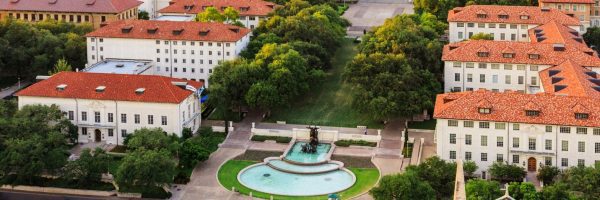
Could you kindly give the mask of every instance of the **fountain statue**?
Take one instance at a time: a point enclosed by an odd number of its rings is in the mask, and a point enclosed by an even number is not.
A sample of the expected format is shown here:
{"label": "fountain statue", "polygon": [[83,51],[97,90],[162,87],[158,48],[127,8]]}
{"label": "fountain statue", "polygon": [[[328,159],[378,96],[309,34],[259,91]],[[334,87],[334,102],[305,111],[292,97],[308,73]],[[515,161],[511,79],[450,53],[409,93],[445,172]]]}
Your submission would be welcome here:
{"label": "fountain statue", "polygon": [[308,129],[310,129],[310,139],[309,143],[302,145],[302,152],[307,153],[316,153],[317,151],[317,145],[319,144],[318,135],[318,129],[320,129],[316,126],[309,126]]}

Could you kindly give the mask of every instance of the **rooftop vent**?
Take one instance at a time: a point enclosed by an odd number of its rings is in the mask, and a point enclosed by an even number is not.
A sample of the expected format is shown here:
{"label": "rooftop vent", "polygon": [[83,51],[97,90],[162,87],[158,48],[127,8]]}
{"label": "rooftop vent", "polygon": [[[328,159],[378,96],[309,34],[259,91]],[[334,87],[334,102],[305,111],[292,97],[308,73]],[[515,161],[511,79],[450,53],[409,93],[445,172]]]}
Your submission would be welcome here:
{"label": "rooftop vent", "polygon": [[179,35],[185,30],[182,28],[178,29],[176,29],[172,31],[173,35]]}
{"label": "rooftop vent", "polygon": [[18,0],[10,0],[11,3],[18,3],[20,1]]}
{"label": "rooftop vent", "polygon": [[554,85],[554,92],[558,92],[566,88],[568,86],[564,85]]}
{"label": "rooftop vent", "polygon": [[588,76],[593,77],[595,80],[597,77],[597,73],[594,71],[589,71],[585,72]]}
{"label": "rooftop vent", "polygon": [[157,32],[158,28],[156,27],[152,28],[148,28],[147,30],[147,33],[151,34],[155,34]]}
{"label": "rooftop vent", "polygon": [[123,68],[124,66],[124,64],[116,64],[115,66],[118,68]]}
{"label": "rooftop vent", "polygon": [[104,92],[106,88],[106,86],[99,86],[94,90],[97,92]]}
{"label": "rooftop vent", "polygon": [[41,80],[45,80],[50,78],[52,76],[46,76],[38,75],[37,77],[36,75],[36,80],[39,80],[37,81]]}
{"label": "rooftop vent", "polygon": [[123,27],[122,26],[121,31],[123,33],[130,33],[133,27],[132,25],[128,25]]}
{"label": "rooftop vent", "polygon": [[135,93],[139,95],[144,93],[145,92],[145,88],[139,88],[135,90]]}
{"label": "rooftop vent", "polygon": [[559,77],[552,77],[551,82],[553,84],[557,83],[564,79],[565,78]]}
{"label": "rooftop vent", "polygon": [[565,45],[561,43],[557,43],[553,44],[553,47],[554,51],[564,51],[565,49]]}
{"label": "rooftop vent", "polygon": [[96,0],[88,0],[86,4],[86,5],[90,5],[90,6],[95,4]]}
{"label": "rooftop vent", "polygon": [[51,4],[56,4],[57,2],[57,0],[49,0],[48,3]]}
{"label": "rooftop vent", "polygon": [[560,70],[549,70],[549,76],[551,77],[561,72]]}
{"label": "rooftop vent", "polygon": [[550,8],[546,7],[541,8],[541,11],[544,12],[549,12],[550,10]]}
{"label": "rooftop vent", "polygon": [[59,91],[64,91],[66,89],[67,85],[65,84],[58,84],[60,85],[56,86],[56,90]]}
{"label": "rooftop vent", "polygon": [[181,81],[172,81],[172,83],[171,81],[172,85],[179,86],[184,86],[184,88],[187,84],[187,82]]}

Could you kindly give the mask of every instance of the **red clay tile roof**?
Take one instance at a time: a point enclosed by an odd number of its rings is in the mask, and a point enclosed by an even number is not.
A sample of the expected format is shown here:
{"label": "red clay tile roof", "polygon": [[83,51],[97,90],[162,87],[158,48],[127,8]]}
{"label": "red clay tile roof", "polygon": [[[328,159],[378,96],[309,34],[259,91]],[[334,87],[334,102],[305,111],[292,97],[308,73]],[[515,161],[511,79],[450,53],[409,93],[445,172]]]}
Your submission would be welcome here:
{"label": "red clay tile roof", "polygon": [[34,11],[57,12],[66,12],[89,13],[120,13],[124,11],[138,6],[143,3],[142,1],[132,0],[0,0],[0,10],[9,11]]}
{"label": "red clay tile roof", "polygon": [[276,5],[275,3],[259,0],[177,0],[171,5],[158,11],[161,13],[165,13],[196,14],[201,12],[207,7],[214,7],[219,10],[222,10],[226,7],[232,7],[237,10],[241,16],[266,16],[273,10]]}
{"label": "red clay tile roof", "polygon": [[[574,96],[591,97],[600,99],[600,75],[575,63],[572,60],[568,60],[560,65],[543,70],[539,72],[540,78],[545,92],[554,94]],[[559,88],[563,86],[565,88]],[[599,89],[595,89],[596,86]]]}
{"label": "red clay tile roof", "polygon": [[[209,22],[190,22],[168,21],[138,20],[123,20],[112,22],[86,35],[86,37],[124,38],[147,39],[179,40],[198,41],[210,41],[233,42],[240,40],[245,36],[250,33],[249,29],[223,23]],[[150,33],[148,29],[154,29],[158,28],[155,33]],[[200,32],[208,31],[207,35],[201,35]],[[174,33],[174,31],[178,31],[183,30],[178,34]],[[130,29],[128,32],[122,29]]]}
{"label": "red clay tile roof", "polygon": [[[437,95],[434,114],[434,118],[441,119],[451,119],[506,122],[573,126],[596,127],[600,127],[600,106],[598,99],[586,97],[566,96],[548,94],[544,93],[536,94],[524,94],[516,92],[505,92],[501,93],[482,90],[471,92],[449,93]],[[492,106],[490,114],[483,114],[479,113],[477,103],[483,100],[490,101]],[[525,111],[531,102],[535,102],[539,106],[540,112],[539,116],[526,116]],[[575,119],[575,112],[581,113],[582,112],[589,114],[589,119]]]}
{"label": "red clay tile roof", "polygon": [[[192,91],[173,85],[172,82],[185,82],[189,85],[199,88],[202,86],[203,82],[189,81],[161,76],[149,75],[133,75],[79,72],[61,72],[47,79],[34,84],[18,92],[16,96],[30,96],[43,97],[66,98],[92,99],[103,100],[131,101],[140,102],[167,103],[180,103],[191,95]],[[97,86],[105,86],[105,92],[96,92]],[[66,88],[62,91],[57,90],[57,85],[66,84]],[[145,88],[145,90],[141,95],[134,92],[139,88]]]}
{"label": "red clay tile roof", "polygon": [[[578,65],[600,67],[600,58],[594,53],[590,55],[580,50],[578,46],[571,45],[567,43],[564,51],[555,51],[553,45],[555,44],[541,43],[502,41],[480,40],[472,40],[453,43],[444,46],[442,60],[447,61],[474,62],[506,63],[521,64],[548,65],[558,65],[569,59],[573,59]],[[501,52],[507,49],[515,50],[515,54],[513,58],[504,58]],[[479,57],[477,53],[483,48],[488,49],[489,57]],[[539,59],[530,59],[528,54],[535,53],[539,54]]]}
{"label": "red clay tile roof", "polygon": [[547,3],[567,3],[584,4],[593,4],[595,3],[594,0],[540,0],[540,2]]}
{"label": "red clay tile roof", "polygon": [[[500,23],[523,24],[544,24],[550,21],[554,20],[561,24],[577,26],[582,25],[578,19],[569,16],[558,10],[549,8],[548,11],[542,11],[542,8],[534,6],[509,6],[487,5],[470,5],[472,6],[460,7],[455,8],[449,11],[448,16],[448,22],[475,22]],[[477,13],[487,13],[486,18],[478,18]],[[504,14],[509,15],[507,19],[498,18],[500,14]],[[521,16],[525,13],[530,17],[527,19],[522,19]]]}
{"label": "red clay tile roof", "polygon": [[577,48],[583,51],[595,52],[587,46],[585,42],[581,36],[577,31],[566,26],[560,24],[554,21],[550,22],[528,30],[531,42],[536,43],[543,43],[552,44],[556,43],[567,44],[568,46]]}

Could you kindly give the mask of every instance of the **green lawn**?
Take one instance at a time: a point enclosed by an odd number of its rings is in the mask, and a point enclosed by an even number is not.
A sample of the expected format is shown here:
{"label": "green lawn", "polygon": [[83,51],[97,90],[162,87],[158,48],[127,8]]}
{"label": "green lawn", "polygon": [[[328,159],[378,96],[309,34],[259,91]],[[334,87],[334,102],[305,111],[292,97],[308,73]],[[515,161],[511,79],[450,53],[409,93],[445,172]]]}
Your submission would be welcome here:
{"label": "green lawn", "polygon": [[[237,177],[238,173],[247,166],[258,163],[254,161],[230,160],[223,165],[219,170],[218,175],[218,179],[223,186],[229,190],[234,186],[237,190],[246,195],[251,191],[252,191],[254,197],[269,199],[270,194],[259,192],[245,187],[238,182]],[[357,179],[356,183],[353,186],[338,194],[345,200],[363,193],[369,190],[377,183],[379,176],[379,171],[374,168],[349,168],[355,175]],[[320,196],[300,197],[273,195],[274,199],[311,200],[317,200],[328,199],[325,195]]]}
{"label": "green lawn", "polygon": [[408,124],[408,128],[413,129],[420,129],[435,130],[436,123],[436,119],[431,119],[429,120],[428,120],[420,122],[409,122]]}
{"label": "green lawn", "polygon": [[271,122],[278,121],[285,121],[291,124],[310,124],[327,126],[350,127],[356,127],[357,125],[366,126],[370,128],[383,128],[382,124],[357,110],[352,105],[352,89],[351,85],[343,81],[342,74],[346,64],[357,54],[356,44],[351,40],[346,39],[341,46],[332,59],[332,69],[327,72],[327,78],[314,89],[287,108],[273,110],[271,117],[267,121]]}

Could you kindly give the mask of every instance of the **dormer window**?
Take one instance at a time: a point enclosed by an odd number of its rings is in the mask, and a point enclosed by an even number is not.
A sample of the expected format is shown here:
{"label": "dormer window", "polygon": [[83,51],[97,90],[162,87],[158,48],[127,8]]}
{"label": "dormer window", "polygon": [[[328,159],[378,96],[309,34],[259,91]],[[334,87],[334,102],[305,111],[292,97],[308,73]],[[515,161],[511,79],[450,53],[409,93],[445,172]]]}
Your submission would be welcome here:
{"label": "dormer window", "polygon": [[478,57],[488,57],[489,56],[489,52],[477,52]]}
{"label": "dormer window", "polygon": [[503,53],[503,57],[506,58],[514,58],[515,54],[513,53]]}
{"label": "dormer window", "polygon": [[59,91],[64,91],[66,89],[67,85],[65,84],[61,84],[57,86],[56,85],[56,90]]}
{"label": "dormer window", "polygon": [[530,19],[529,15],[521,15],[520,18],[524,20]]}
{"label": "dormer window", "polygon": [[525,112],[526,116],[539,116],[540,112],[541,111],[535,110],[526,110]]}
{"label": "dormer window", "polygon": [[98,86],[95,90],[95,91],[101,93],[99,92],[104,92],[106,88],[106,86]]}
{"label": "dormer window", "polygon": [[179,35],[185,30],[183,29],[176,29],[172,31],[173,35]]}
{"label": "dormer window", "polygon": [[505,14],[502,14],[498,15],[498,18],[503,19],[508,19],[509,17],[509,16]]}
{"label": "dormer window", "polygon": [[487,18],[487,14],[477,14],[477,18]]}
{"label": "dormer window", "polygon": [[529,54],[529,58],[532,59],[539,59],[540,55],[538,54]]}
{"label": "dormer window", "polygon": [[204,36],[209,35],[207,34],[211,31],[209,30],[201,30],[199,33],[200,36]]}
{"label": "dormer window", "polygon": [[479,113],[482,114],[490,114],[491,112],[491,108],[479,108]]}
{"label": "dormer window", "polygon": [[135,93],[139,95],[143,94],[145,92],[145,88],[139,88],[135,90]]}
{"label": "dormer window", "polygon": [[589,114],[587,113],[575,113],[575,118],[578,119],[587,119],[589,118]]}
{"label": "dormer window", "polygon": [[248,11],[250,8],[251,7],[240,7],[240,11]]}

